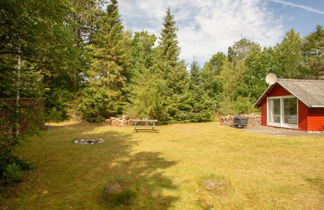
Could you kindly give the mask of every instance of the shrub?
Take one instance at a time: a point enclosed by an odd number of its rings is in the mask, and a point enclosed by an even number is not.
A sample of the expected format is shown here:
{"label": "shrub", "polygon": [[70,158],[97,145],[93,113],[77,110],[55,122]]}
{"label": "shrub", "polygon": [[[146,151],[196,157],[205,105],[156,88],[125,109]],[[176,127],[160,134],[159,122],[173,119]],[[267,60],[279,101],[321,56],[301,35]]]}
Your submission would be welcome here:
{"label": "shrub", "polygon": [[247,97],[238,96],[236,100],[230,100],[229,98],[225,98],[224,100],[219,103],[219,108],[217,111],[221,114],[225,115],[229,114],[233,115],[234,114],[248,114],[252,113],[256,111],[253,107],[252,109],[253,103],[251,98]]}
{"label": "shrub", "polygon": [[14,139],[6,138],[2,137],[1,139],[0,137],[0,179],[2,183],[7,184],[11,184],[17,182],[21,180],[23,175],[23,170],[27,170],[31,169],[31,167],[30,163],[17,157],[12,154],[12,150],[13,150],[16,143],[15,143]]}
{"label": "shrub", "polygon": [[4,184],[11,184],[16,182],[21,181],[24,174],[23,170],[22,169],[18,164],[14,163],[6,166],[3,171],[1,179]]}
{"label": "shrub", "polygon": [[64,110],[58,110],[56,109],[58,108],[54,107],[47,110],[47,116],[46,116],[48,121],[59,122],[64,120],[67,119],[66,115],[66,111]]}

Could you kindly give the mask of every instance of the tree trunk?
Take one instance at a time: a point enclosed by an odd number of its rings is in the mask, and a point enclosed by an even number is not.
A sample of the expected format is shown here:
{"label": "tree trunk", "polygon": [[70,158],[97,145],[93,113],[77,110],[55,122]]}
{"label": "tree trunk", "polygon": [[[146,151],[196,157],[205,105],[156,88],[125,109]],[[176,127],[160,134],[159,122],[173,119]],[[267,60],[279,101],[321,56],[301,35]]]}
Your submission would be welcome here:
{"label": "tree trunk", "polygon": [[17,72],[16,90],[16,111],[15,134],[15,138],[18,138],[20,129],[19,115],[20,101],[20,78],[21,62],[20,47],[18,50],[18,55]]}

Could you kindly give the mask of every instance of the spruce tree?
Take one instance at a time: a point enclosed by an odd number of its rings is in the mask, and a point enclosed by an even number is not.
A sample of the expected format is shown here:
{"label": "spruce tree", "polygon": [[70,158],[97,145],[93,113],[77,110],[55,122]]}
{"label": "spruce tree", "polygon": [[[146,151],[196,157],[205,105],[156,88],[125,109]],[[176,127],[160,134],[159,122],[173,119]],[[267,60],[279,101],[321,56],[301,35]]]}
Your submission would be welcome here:
{"label": "spruce tree", "polygon": [[[166,81],[162,77],[162,76],[157,69],[152,66],[156,61],[156,49],[154,49],[154,45],[156,38],[154,35],[151,35],[146,32],[137,32],[134,36],[131,43],[132,49],[131,48],[132,70],[134,74],[132,84],[132,94],[130,98],[131,103],[127,110],[127,115],[132,118],[144,118],[157,119],[161,121],[169,121],[169,116],[167,112],[166,100],[166,96],[163,92],[167,89],[166,85]],[[156,67],[158,65],[153,65]]]}
{"label": "spruce tree", "polygon": [[174,19],[173,15],[171,13],[170,9],[168,9],[164,18],[163,28],[161,34],[158,51],[159,57],[158,55],[158,60],[159,66],[163,79],[165,80],[169,90],[169,96],[177,95],[182,93],[187,88],[188,82],[188,75],[186,71],[186,67],[184,61],[179,61],[180,47],[178,46],[178,42],[176,32],[177,30]]}
{"label": "spruce tree", "polygon": [[153,71],[161,75],[161,79],[165,81],[166,87],[163,91],[163,95],[165,95],[167,109],[171,120],[176,121],[175,116],[181,105],[181,98],[184,93],[188,90],[188,74],[186,71],[186,66],[184,62],[179,60],[180,47],[178,46],[178,42],[176,33],[177,29],[175,25],[176,23],[172,14],[171,13],[170,9],[168,9],[164,18],[163,28],[161,34],[159,45],[157,51],[156,65],[153,66]]}
{"label": "spruce tree", "polygon": [[324,30],[322,26],[318,25],[315,31],[305,37],[303,47],[303,53],[304,57],[303,66],[310,71],[306,76],[312,78],[320,79],[324,79]]}
{"label": "spruce tree", "polygon": [[202,68],[201,70],[198,64],[194,59],[190,67],[190,73],[189,90],[187,96],[189,96],[185,102],[190,103],[190,107],[189,114],[187,114],[189,123],[190,122],[197,122],[210,121],[212,118],[212,116],[214,109],[212,98],[209,97],[205,88],[202,75]]}
{"label": "spruce tree", "polygon": [[191,65],[190,68],[190,77],[189,86],[189,90],[193,90],[194,89],[200,85],[201,85],[200,70],[198,63],[196,60],[194,60]]}
{"label": "spruce tree", "polygon": [[[129,79],[128,65],[129,61],[127,45],[129,44],[119,15],[117,0],[111,0],[111,4],[108,4],[106,12],[103,12],[98,22],[97,29],[91,40],[93,51],[93,57],[89,72],[89,86],[85,91],[85,96],[81,105],[81,110],[85,119],[91,121],[100,121],[105,118],[122,114],[124,106],[126,102],[127,88],[127,83]],[[93,110],[91,114],[89,114],[89,110]]]}

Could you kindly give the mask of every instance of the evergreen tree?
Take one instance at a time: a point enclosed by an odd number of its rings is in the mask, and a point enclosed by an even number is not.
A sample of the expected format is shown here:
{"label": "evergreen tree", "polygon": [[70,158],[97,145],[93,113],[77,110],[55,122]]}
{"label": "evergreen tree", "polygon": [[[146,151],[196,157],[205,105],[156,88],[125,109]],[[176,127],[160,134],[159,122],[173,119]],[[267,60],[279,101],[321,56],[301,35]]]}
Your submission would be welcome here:
{"label": "evergreen tree", "polygon": [[155,43],[156,39],[156,35],[151,35],[147,32],[145,31],[141,31],[143,32],[136,32],[131,42],[131,51],[130,55],[131,59],[131,65],[133,76],[132,78],[136,81],[137,80],[141,80],[142,74],[151,67],[154,63],[154,51],[153,47]]}
{"label": "evergreen tree", "polygon": [[305,76],[316,79],[324,79],[324,30],[322,26],[318,25],[316,28],[316,30],[312,33],[305,37],[303,47],[304,64],[303,66],[311,71]]}
{"label": "evergreen tree", "polygon": [[161,35],[159,45],[161,57],[162,60],[167,62],[173,66],[177,66],[178,58],[180,53],[180,49],[178,45],[177,37],[176,33],[177,29],[175,25],[177,23],[174,21],[174,17],[171,13],[171,11],[169,7],[164,18],[163,28],[161,32]]}
{"label": "evergreen tree", "polygon": [[[102,14],[98,22],[97,29],[93,36],[91,41],[93,50],[93,57],[89,72],[89,86],[85,91],[83,102],[80,108],[85,119],[91,121],[100,121],[105,118],[122,114],[124,106],[127,101],[126,95],[128,94],[127,85],[130,79],[130,72],[128,71],[129,59],[128,50],[129,42],[122,24],[119,13],[117,0],[112,0],[110,4],[107,7],[107,11]],[[95,117],[89,118],[86,111],[91,108],[94,109],[93,116],[98,115]]]}
{"label": "evergreen tree", "polygon": [[194,59],[190,67],[190,72],[189,91],[185,94],[182,107],[187,109],[182,109],[188,112],[186,115],[185,111],[182,115],[187,118],[186,122],[199,122],[210,121],[212,118],[213,111],[215,111],[216,106],[213,106],[213,99],[209,97],[208,92],[205,88],[204,82],[202,76],[202,71],[197,63]]}
{"label": "evergreen tree", "polygon": [[132,67],[134,75],[132,83],[132,95],[130,98],[130,102],[127,112],[128,116],[135,118],[144,118],[157,119],[161,121],[168,121],[169,117],[167,110],[166,97],[164,93],[165,89],[167,89],[166,83],[159,72],[159,70],[155,69],[159,65],[154,65],[156,57],[156,50],[153,48],[156,40],[156,37],[145,32],[137,32],[134,36],[131,43],[131,51]]}
{"label": "evergreen tree", "polygon": [[177,29],[175,25],[174,17],[171,13],[170,9],[168,9],[164,18],[163,28],[161,34],[159,45],[157,51],[156,65],[152,67],[155,72],[161,75],[161,79],[165,80],[166,87],[163,91],[163,93],[166,97],[166,101],[168,113],[171,119],[176,121],[175,116],[180,105],[181,96],[184,92],[188,90],[188,75],[184,61],[179,61],[179,57],[180,49],[178,45],[177,37],[176,33]]}
{"label": "evergreen tree", "polygon": [[200,71],[201,71],[197,61],[195,60],[194,60],[191,65],[190,68],[190,75],[189,86],[189,90],[192,90],[196,88],[197,87],[203,85],[201,84],[201,80]]}
{"label": "evergreen tree", "polygon": [[166,96],[164,92],[166,88],[166,82],[160,76],[156,74],[152,74],[149,69],[145,69],[141,75],[141,79],[137,81],[135,86],[133,88],[133,94],[131,98],[131,104],[127,112],[128,116],[132,118],[141,118],[158,119],[161,123],[166,122],[170,120],[168,112],[168,106]]}
{"label": "evergreen tree", "polygon": [[172,14],[171,13],[170,9],[168,9],[164,18],[163,28],[161,34],[158,50],[158,55],[157,62],[159,65],[159,69],[163,79],[166,80],[169,92],[169,96],[172,97],[175,95],[181,94],[187,88],[188,82],[188,75],[186,71],[186,67],[184,62],[179,60],[180,47],[178,45],[177,37],[176,33],[177,29],[175,25],[176,23]]}
{"label": "evergreen tree", "polygon": [[217,107],[217,103],[218,103],[220,98],[220,94],[223,90],[223,82],[221,77],[219,76],[222,71],[224,64],[226,60],[226,56],[222,53],[219,52],[212,56],[212,58],[207,62],[206,62],[200,73],[200,80],[199,82],[202,87],[204,92],[212,103],[212,107],[214,111]]}

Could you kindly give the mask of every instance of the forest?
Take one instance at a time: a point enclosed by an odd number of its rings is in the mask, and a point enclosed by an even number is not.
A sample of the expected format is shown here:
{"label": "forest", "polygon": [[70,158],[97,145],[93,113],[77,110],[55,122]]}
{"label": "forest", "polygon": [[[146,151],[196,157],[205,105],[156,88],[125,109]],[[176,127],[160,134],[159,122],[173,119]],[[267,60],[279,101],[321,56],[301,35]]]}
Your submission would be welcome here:
{"label": "forest", "polygon": [[324,61],[323,57],[324,35],[323,27],[319,25],[309,35],[302,37],[292,29],[288,31],[282,41],[273,47],[262,47],[257,43],[244,38],[228,47],[228,52],[215,52],[208,61],[201,66],[195,61],[189,64],[179,58],[180,50],[177,34],[177,24],[170,8],[166,11],[160,33],[158,37],[145,31],[129,31],[124,26],[119,12],[117,0],[106,2],[102,0],[61,0],[49,1],[27,0],[7,0],[1,2],[0,63],[0,98],[27,98],[40,99],[44,105],[46,121],[59,121],[74,117],[79,117],[90,122],[100,122],[109,117],[127,116],[131,118],[148,118],[157,119],[163,123],[212,121],[217,115],[256,112],[251,108],[254,102],[267,86],[264,79],[269,72],[274,73],[281,78],[294,78],[317,79],[324,76]]}

